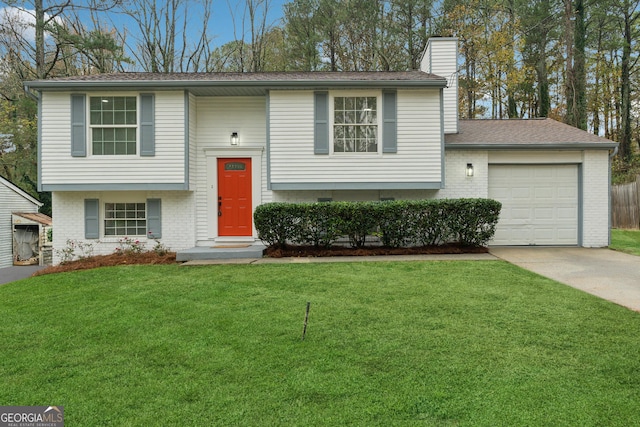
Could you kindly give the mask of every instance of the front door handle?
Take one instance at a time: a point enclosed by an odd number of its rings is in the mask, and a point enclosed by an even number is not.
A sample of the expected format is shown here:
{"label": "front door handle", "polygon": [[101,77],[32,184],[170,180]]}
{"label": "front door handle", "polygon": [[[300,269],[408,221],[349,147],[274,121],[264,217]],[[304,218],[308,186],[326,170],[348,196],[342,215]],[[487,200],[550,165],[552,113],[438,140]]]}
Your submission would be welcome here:
{"label": "front door handle", "polygon": [[221,217],[222,215],[222,211],[219,210],[218,212],[218,216]]}

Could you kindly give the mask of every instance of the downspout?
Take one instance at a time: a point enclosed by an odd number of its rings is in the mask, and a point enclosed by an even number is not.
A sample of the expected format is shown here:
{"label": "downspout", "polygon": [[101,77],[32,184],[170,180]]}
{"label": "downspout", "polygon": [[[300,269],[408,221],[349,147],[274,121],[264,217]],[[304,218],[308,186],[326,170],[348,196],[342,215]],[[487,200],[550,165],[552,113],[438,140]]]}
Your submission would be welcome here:
{"label": "downspout", "polygon": [[24,86],[24,90],[27,95],[37,103],[37,138],[36,142],[37,152],[37,191],[39,192],[43,191],[42,188],[42,121],[42,106],[41,97],[31,92],[29,86],[25,84]]}
{"label": "downspout", "polygon": [[35,101],[37,102],[39,101],[39,97],[31,92],[28,85],[25,84],[24,86],[24,90],[27,95]]}
{"label": "downspout", "polygon": [[607,246],[610,246],[611,242],[612,215],[612,160],[617,154],[619,149],[619,145],[616,145],[612,153],[609,154],[608,183],[608,199],[609,203],[608,216],[608,242]]}

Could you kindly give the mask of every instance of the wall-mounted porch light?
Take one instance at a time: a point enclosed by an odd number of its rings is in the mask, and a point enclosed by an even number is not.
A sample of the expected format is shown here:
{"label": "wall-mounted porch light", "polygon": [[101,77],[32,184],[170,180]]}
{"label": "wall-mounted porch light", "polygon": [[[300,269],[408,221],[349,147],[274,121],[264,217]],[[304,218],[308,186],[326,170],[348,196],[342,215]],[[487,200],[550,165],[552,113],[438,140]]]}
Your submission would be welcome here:
{"label": "wall-mounted porch light", "polygon": [[471,163],[467,163],[466,168],[466,175],[467,177],[471,177],[474,176],[474,171],[473,164]]}
{"label": "wall-mounted porch light", "polygon": [[239,141],[239,139],[238,132],[232,132],[231,135],[230,139],[230,143],[233,147],[234,146],[238,145]]}

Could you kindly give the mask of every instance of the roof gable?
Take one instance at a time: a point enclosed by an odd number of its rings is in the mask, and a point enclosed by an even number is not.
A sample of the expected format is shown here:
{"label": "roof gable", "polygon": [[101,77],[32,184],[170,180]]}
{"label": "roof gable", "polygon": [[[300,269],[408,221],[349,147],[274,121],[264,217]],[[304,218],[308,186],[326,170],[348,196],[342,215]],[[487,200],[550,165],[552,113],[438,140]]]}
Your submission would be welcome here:
{"label": "roof gable", "polygon": [[40,207],[40,206],[44,205],[20,188],[6,179],[0,176],[0,185],[4,186],[10,190],[18,194],[24,198]]}

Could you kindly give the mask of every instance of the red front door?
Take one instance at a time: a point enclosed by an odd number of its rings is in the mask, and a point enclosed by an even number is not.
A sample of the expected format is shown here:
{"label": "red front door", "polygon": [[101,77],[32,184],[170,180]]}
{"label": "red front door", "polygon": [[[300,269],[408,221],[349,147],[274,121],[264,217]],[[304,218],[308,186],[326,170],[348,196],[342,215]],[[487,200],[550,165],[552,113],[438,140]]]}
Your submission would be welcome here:
{"label": "red front door", "polygon": [[218,174],[218,236],[252,236],[252,197],[251,158],[227,158],[218,160],[217,164]]}

